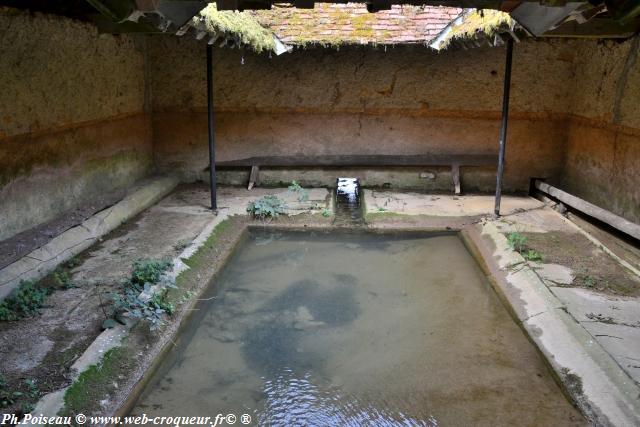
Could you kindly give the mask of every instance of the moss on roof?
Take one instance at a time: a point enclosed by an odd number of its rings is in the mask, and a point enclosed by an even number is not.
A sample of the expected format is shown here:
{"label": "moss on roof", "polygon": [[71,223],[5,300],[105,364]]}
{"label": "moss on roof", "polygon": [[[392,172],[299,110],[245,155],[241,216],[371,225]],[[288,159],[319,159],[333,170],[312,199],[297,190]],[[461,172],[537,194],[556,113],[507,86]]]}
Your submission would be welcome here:
{"label": "moss on roof", "polygon": [[486,9],[484,10],[475,10],[465,15],[459,24],[453,24],[450,31],[445,38],[440,48],[444,48],[456,39],[463,40],[473,39],[480,34],[490,37],[497,33],[514,27],[515,22],[508,13],[495,10]]}
{"label": "moss on roof", "polygon": [[402,5],[395,5],[389,10],[384,10],[377,13],[369,13],[365,3],[316,3],[314,9],[299,9],[291,7],[277,6],[270,10],[261,10],[252,12],[261,24],[271,30],[285,43],[302,47],[310,45],[317,45],[331,47],[338,47],[342,45],[373,45],[382,44],[387,45],[411,43],[427,43],[439,34],[453,18],[459,15],[461,9],[446,7],[439,7]]}
{"label": "moss on roof", "polygon": [[223,34],[229,36],[235,36],[242,44],[250,47],[254,50],[258,52],[275,49],[275,45],[274,34],[269,30],[265,28],[248,12],[228,11],[218,11],[215,3],[211,3],[200,12],[199,17],[192,18],[195,20],[203,20],[205,29],[210,33],[216,35]]}

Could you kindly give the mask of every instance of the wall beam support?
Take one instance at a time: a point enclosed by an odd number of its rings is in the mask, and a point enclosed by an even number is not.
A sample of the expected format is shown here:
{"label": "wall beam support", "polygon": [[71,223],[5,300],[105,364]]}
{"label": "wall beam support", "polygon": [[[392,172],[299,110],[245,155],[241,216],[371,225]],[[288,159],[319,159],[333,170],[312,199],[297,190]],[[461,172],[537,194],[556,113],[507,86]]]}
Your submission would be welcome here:
{"label": "wall beam support", "polygon": [[208,118],[208,136],[209,158],[210,189],[211,207],[213,211],[217,211],[216,184],[215,153],[214,101],[213,96],[214,89],[213,80],[213,45],[207,44],[206,66],[207,74],[207,96]]}
{"label": "wall beam support", "polygon": [[506,144],[508,121],[509,101],[512,61],[513,47],[513,39],[509,38],[507,42],[506,59],[504,80],[503,99],[502,120],[500,133],[498,165],[494,213],[496,216],[500,216],[500,208],[504,167]]}

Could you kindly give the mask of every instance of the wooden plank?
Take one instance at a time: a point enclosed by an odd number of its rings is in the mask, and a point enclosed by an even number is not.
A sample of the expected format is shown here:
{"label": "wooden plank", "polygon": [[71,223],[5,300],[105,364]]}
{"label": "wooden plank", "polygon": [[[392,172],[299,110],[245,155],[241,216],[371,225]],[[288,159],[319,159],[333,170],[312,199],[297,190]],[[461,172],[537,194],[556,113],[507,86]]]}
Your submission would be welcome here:
{"label": "wooden plank", "polygon": [[464,154],[460,155],[350,155],[338,156],[332,155],[310,156],[275,156],[255,157],[218,162],[215,164],[222,167],[247,167],[256,165],[278,167],[297,167],[312,166],[319,167],[323,166],[332,167],[346,166],[353,167],[392,166],[440,166],[456,164],[463,166],[494,166],[497,162],[498,156],[491,154]]}
{"label": "wooden plank", "polygon": [[258,165],[255,165],[251,166],[250,178],[249,179],[248,190],[251,190],[254,186],[254,185],[258,184],[259,178],[259,167]]}
{"label": "wooden plank", "polygon": [[452,174],[452,178],[455,190],[455,194],[457,195],[461,194],[460,175],[460,165],[458,164],[452,164],[451,166]]}
{"label": "wooden plank", "polygon": [[536,180],[534,184],[535,188],[586,214],[601,221],[634,238],[640,240],[640,225],[634,223],[611,212],[570,194],[552,186],[540,180]]}

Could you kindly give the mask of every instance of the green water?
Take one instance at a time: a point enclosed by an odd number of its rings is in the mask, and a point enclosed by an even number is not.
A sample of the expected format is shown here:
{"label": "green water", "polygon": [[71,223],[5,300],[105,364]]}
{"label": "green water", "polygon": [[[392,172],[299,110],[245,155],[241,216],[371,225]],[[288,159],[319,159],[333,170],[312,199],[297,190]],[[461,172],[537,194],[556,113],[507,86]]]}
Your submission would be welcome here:
{"label": "green water", "polygon": [[535,350],[508,314],[456,234],[406,235],[353,234],[253,231],[203,298],[184,330],[142,394],[132,413],[154,415],[214,416],[218,413],[250,414],[252,425],[366,426],[425,425],[583,425],[583,419],[564,397]]}

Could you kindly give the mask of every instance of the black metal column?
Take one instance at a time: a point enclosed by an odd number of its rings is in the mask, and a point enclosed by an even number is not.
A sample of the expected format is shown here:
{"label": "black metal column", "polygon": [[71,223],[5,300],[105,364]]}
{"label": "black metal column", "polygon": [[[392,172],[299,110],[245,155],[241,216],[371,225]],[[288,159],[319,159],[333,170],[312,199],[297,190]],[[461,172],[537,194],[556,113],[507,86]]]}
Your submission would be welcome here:
{"label": "black metal column", "polygon": [[500,208],[502,188],[506,144],[508,120],[510,86],[512,62],[513,44],[513,39],[509,38],[507,42],[506,60],[504,81],[502,119],[500,134],[499,149],[499,154],[496,189],[495,204],[494,212],[496,216],[500,216]]}
{"label": "black metal column", "polygon": [[213,56],[212,45],[207,44],[207,95],[208,117],[208,137],[209,155],[210,177],[210,186],[211,208],[213,211],[217,210],[216,189],[215,149],[214,107],[213,93],[214,91],[213,82],[213,66],[212,62]]}

